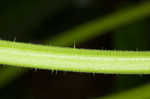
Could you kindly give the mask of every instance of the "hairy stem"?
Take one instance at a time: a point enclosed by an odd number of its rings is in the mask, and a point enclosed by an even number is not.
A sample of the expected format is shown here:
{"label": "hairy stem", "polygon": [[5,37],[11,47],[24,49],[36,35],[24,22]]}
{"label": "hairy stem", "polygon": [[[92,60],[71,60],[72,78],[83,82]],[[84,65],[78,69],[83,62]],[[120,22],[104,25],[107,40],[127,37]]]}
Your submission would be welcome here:
{"label": "hairy stem", "polygon": [[0,40],[0,64],[11,65],[22,67],[38,68],[43,69],[48,69],[53,70],[53,69],[57,70],[70,71],[83,72],[104,73],[125,74],[150,74],[150,52],[144,52],[124,51],[113,51],[93,50],[81,49],[69,48],[65,48],[50,46],[46,46],[30,44],[20,43],[13,42]]}

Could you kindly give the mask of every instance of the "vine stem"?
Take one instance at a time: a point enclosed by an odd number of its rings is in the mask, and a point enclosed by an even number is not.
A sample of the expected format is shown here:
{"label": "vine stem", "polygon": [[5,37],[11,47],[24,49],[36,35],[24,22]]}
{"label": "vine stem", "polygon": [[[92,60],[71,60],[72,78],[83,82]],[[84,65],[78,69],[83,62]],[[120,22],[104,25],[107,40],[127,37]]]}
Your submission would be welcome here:
{"label": "vine stem", "polygon": [[0,40],[0,64],[4,64],[6,65],[22,67],[35,68],[43,69],[58,70],[68,71],[83,72],[101,73],[124,74],[150,74],[150,52],[146,51],[147,52],[133,51],[113,51],[95,50],[79,49],[71,48],[63,47],[65,48],[52,46],[47,46],[32,44],[19,43],[15,42]]}

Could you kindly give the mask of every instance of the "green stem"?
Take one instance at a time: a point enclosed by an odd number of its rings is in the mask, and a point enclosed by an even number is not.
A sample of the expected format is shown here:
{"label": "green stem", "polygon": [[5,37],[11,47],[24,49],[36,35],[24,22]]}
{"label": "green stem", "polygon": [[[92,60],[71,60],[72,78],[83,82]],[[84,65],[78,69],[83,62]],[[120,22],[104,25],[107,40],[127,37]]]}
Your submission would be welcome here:
{"label": "green stem", "polygon": [[[12,33],[9,33],[9,37],[11,37],[11,34],[15,35],[19,38],[16,38],[22,40],[22,37],[26,39],[30,39],[29,38],[25,38],[27,34],[28,35],[29,35],[27,31],[28,30],[30,30],[34,28],[38,28],[39,26],[39,24],[43,18],[48,15],[52,15],[52,16],[59,12],[63,8],[70,3],[70,0],[36,0],[36,2],[32,0],[22,0],[21,2],[16,0],[15,2],[14,0],[12,5],[10,1],[10,5],[5,5],[3,6],[7,9],[6,10],[2,15],[1,13],[0,20],[0,24],[1,30],[0,28],[0,33],[2,33],[6,35],[5,33],[10,32]],[[17,78],[14,77],[18,77],[22,74],[24,74],[24,73],[21,68],[10,68],[8,67],[7,69],[3,70],[0,69],[1,70],[0,75],[0,88],[4,87],[6,85]],[[7,7],[5,6],[9,6]]]}
{"label": "green stem", "polygon": [[[87,39],[103,33],[110,30],[111,29],[118,27],[123,24],[140,19],[141,17],[141,19],[149,15],[150,11],[149,12],[150,7],[150,3],[149,1],[145,3],[143,3],[140,5],[134,6],[133,8],[124,10],[125,11],[120,11],[116,13],[112,14],[112,15],[102,19],[101,18],[91,22],[88,22],[88,24],[85,24],[81,25],[78,27],[67,32],[64,32],[64,34],[62,34],[53,39],[53,44],[58,45],[62,45],[67,46],[71,45],[77,40],[83,41],[87,40]],[[0,80],[2,82],[4,78],[7,79],[9,78],[9,80],[14,73],[16,74],[15,71],[17,72],[18,70],[13,69],[13,71],[4,77],[2,73],[1,75],[2,80]],[[0,57],[2,58],[1,54]],[[4,71],[6,72],[8,71]],[[3,73],[5,74],[7,73]]]}
{"label": "green stem", "polygon": [[68,71],[83,72],[104,73],[125,74],[150,74],[150,52],[144,52],[124,51],[113,51],[93,50],[80,49],[70,48],[65,48],[50,46],[46,46],[30,44],[20,43],[13,42],[0,40],[0,64],[11,65],[22,67],[36,68],[43,69],[47,69],[54,70],[52,69],[59,70]]}
{"label": "green stem", "polygon": [[121,26],[122,25],[130,23],[137,20],[142,19],[150,15],[150,1],[148,1],[143,3],[142,3],[138,5],[133,6],[126,9],[123,9],[115,13],[113,13],[110,15],[106,16],[103,18],[96,19],[92,21],[88,22],[70,30],[60,34],[50,41],[45,41],[47,42],[51,43],[50,44],[62,46],[68,46],[73,45],[74,41],[83,42],[97,36],[98,35],[102,34],[111,30],[115,28],[117,28]]}

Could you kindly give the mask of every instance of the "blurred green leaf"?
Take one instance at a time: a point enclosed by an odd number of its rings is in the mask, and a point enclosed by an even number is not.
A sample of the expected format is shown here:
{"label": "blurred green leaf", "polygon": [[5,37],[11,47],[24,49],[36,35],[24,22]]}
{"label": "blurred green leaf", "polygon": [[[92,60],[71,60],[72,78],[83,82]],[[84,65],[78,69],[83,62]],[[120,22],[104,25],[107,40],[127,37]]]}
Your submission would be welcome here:
{"label": "blurred green leaf", "polygon": [[146,84],[141,86],[140,86],[136,88],[135,88],[125,91],[117,93],[114,93],[110,95],[102,97],[96,98],[97,99],[149,99],[150,97],[150,93],[149,95],[150,89],[150,84]]}

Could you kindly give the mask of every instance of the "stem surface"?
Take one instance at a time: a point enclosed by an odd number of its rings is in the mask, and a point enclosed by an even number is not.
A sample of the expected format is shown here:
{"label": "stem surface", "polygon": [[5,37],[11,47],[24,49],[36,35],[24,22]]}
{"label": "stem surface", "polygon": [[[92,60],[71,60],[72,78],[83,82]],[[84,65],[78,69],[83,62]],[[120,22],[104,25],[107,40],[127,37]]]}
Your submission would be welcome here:
{"label": "stem surface", "polygon": [[19,43],[1,40],[0,41],[0,64],[12,65],[20,67],[26,67],[35,68],[57,70],[69,71],[84,72],[103,73],[124,74],[150,74],[150,52],[146,51],[145,52],[135,51],[137,52],[131,51],[114,51],[94,50],[81,49],[69,48],[64,48],[51,46],[47,46],[31,44]]}

